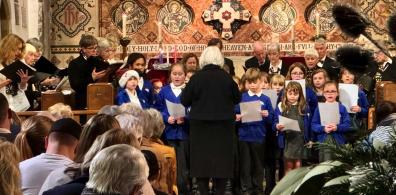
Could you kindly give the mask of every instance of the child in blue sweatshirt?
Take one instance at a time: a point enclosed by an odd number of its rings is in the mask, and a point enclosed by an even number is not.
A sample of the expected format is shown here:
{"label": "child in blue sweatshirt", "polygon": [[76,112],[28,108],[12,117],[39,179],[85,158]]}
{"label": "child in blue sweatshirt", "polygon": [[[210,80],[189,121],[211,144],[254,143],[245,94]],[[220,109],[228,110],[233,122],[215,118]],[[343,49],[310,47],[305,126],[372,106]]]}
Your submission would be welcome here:
{"label": "child in blue sweatshirt", "polygon": [[125,103],[129,103],[130,102],[135,104],[144,109],[150,108],[151,106],[148,99],[147,98],[141,91],[137,90],[139,78],[140,78],[138,73],[134,70],[128,70],[123,74],[119,80],[119,83],[120,87],[117,94],[116,99],[117,105],[121,105]]}
{"label": "child in blue sweatshirt", "polygon": [[[345,144],[344,133],[348,131],[350,127],[350,120],[349,115],[346,108],[339,102],[339,110],[340,120],[339,124],[329,124],[325,125],[321,123],[319,108],[316,108],[312,119],[311,126],[312,131],[316,134],[318,142],[323,143],[333,144],[340,145]],[[334,81],[327,81],[324,86],[324,96],[326,100],[326,103],[332,103],[337,102],[337,98],[339,93],[338,84]],[[331,160],[332,156],[329,150],[323,149],[319,149],[319,161],[321,162]]]}
{"label": "child in blue sweatshirt", "polygon": [[[261,103],[261,109],[260,113],[262,116],[262,120],[258,121],[241,123],[238,130],[239,138],[240,162],[240,173],[241,189],[243,193],[255,192],[257,193],[262,192],[263,184],[264,169],[263,165],[264,161],[264,149],[266,129],[265,127],[271,125],[273,116],[273,109],[269,97],[263,95],[261,87],[260,70],[257,68],[249,68],[245,74],[246,84],[248,91],[242,94],[241,103],[245,102],[258,101]],[[236,105],[236,120],[240,122],[242,118],[240,106]]]}
{"label": "child in blue sweatshirt", "polygon": [[[276,107],[273,128],[278,131],[279,147],[280,148],[284,149],[285,170],[286,174],[290,170],[301,167],[301,159],[307,159],[306,147],[311,147],[313,138],[310,127],[310,111],[307,105],[303,96],[302,88],[300,84],[296,82],[289,82],[285,89],[285,95],[284,95],[281,103]],[[285,128],[284,124],[279,123],[279,117],[282,116],[298,121],[300,131],[291,130]]]}
{"label": "child in blue sweatshirt", "polygon": [[155,107],[161,112],[165,125],[164,135],[162,136],[166,139],[167,144],[175,148],[176,153],[177,165],[177,179],[178,189],[181,194],[188,194],[189,174],[188,165],[189,167],[189,151],[188,132],[187,117],[177,117],[171,116],[166,105],[166,101],[173,102],[171,103],[181,104],[180,99],[180,95],[182,90],[185,86],[186,68],[181,64],[173,64],[170,69],[170,84],[163,87],[157,96]]}

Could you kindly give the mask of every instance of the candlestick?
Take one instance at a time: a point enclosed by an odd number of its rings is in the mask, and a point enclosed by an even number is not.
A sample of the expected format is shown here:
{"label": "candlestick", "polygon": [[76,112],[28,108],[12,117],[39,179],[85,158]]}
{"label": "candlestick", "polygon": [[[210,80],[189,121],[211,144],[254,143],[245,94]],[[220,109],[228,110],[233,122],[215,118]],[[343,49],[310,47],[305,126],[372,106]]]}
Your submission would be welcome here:
{"label": "candlestick", "polygon": [[316,31],[316,35],[319,36],[320,34],[320,14],[318,13],[316,13],[315,17]]}
{"label": "candlestick", "polygon": [[127,16],[124,12],[122,15],[122,33],[123,37],[126,37],[126,28]]}
{"label": "candlestick", "polygon": [[177,61],[177,48],[175,44],[174,46],[174,50],[173,54],[174,62],[175,64]]}
{"label": "candlestick", "polygon": [[160,64],[163,64],[163,50],[164,49],[160,48],[159,61]]}

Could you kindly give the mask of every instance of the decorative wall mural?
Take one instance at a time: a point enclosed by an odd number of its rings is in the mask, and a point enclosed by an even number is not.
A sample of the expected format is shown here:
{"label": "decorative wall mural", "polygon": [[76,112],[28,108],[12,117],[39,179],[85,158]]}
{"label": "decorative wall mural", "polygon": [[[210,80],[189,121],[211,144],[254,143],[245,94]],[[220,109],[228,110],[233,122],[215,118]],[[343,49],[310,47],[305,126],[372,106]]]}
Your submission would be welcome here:
{"label": "decorative wall mural", "polygon": [[312,4],[308,6],[307,12],[305,14],[305,18],[308,23],[315,27],[316,30],[317,26],[317,22],[319,25],[319,31],[317,31],[321,34],[326,34],[333,30],[334,29],[336,25],[334,20],[332,16],[332,12],[331,9],[333,5],[333,1],[329,0],[317,0],[312,3]]}
{"label": "decorative wall mural", "polygon": [[286,32],[291,26],[294,20],[295,22],[297,15],[295,8],[290,5],[287,1],[283,0],[276,0],[271,2],[270,2],[263,6],[259,14],[260,20],[264,23],[270,26],[270,28],[273,32],[280,33]]}
{"label": "decorative wall mural", "polygon": [[148,18],[148,10],[137,1],[131,0],[124,0],[126,1],[121,1],[116,5],[114,9],[111,13],[111,17],[112,21],[118,29],[122,30],[122,14],[126,14],[127,18],[126,19],[126,33],[128,34],[132,34],[136,32],[147,22]]}
{"label": "decorative wall mural", "polygon": [[394,0],[359,0],[358,5],[361,9],[363,13],[367,16],[371,24],[370,26],[374,31],[375,33],[382,34],[386,34],[387,30],[385,29],[387,21],[388,18],[391,14],[396,12],[396,1]]}
{"label": "decorative wall mural", "polygon": [[88,24],[91,19],[91,14],[84,8],[84,4],[80,4],[79,1],[75,0],[68,0],[70,1],[65,1],[56,8],[55,9],[53,13],[53,19],[52,17],[53,22],[59,29],[61,31],[66,35],[69,37],[73,37],[79,33],[80,31],[84,30],[85,26]]}
{"label": "decorative wall mural", "polygon": [[175,35],[181,33],[193,20],[194,16],[192,8],[186,4],[181,1],[177,0],[170,0],[160,9],[159,10],[157,16],[157,21],[159,21],[162,23],[162,27],[169,33]]}
{"label": "decorative wall mural", "polygon": [[221,37],[227,40],[232,39],[233,35],[241,26],[243,24],[250,21],[251,15],[250,11],[246,10],[241,4],[240,1],[234,0],[216,0],[210,7],[209,9],[204,11],[202,15],[203,20],[208,23],[212,24],[217,31],[221,33]]}

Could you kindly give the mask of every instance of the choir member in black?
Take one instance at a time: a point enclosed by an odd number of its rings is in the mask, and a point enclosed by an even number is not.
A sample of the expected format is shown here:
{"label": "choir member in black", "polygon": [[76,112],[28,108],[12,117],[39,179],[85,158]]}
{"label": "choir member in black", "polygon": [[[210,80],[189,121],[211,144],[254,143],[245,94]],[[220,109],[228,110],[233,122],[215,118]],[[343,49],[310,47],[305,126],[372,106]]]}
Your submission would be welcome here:
{"label": "choir member in black", "polygon": [[87,88],[88,84],[93,83],[97,80],[105,76],[107,70],[97,71],[93,65],[88,63],[87,59],[92,56],[97,56],[97,40],[94,36],[90,35],[83,35],[80,40],[79,45],[81,49],[80,52],[80,56],[70,62],[68,69],[69,80],[71,87],[75,92],[75,105],[74,109],[85,109],[87,102]]}
{"label": "choir member in black", "polygon": [[290,65],[285,64],[280,58],[280,47],[278,43],[272,43],[268,45],[267,49],[267,53],[269,61],[269,64],[264,65],[262,71],[266,72],[270,75],[280,74],[286,77],[289,66]]}
{"label": "choir member in black", "polygon": [[264,70],[265,67],[269,67],[269,61],[267,57],[266,56],[266,52],[264,44],[260,42],[254,42],[253,45],[253,54],[254,56],[250,58],[245,61],[244,69],[245,71],[250,68],[253,67],[259,68],[262,71],[269,72]]}
{"label": "choir member in black", "polygon": [[[230,74],[230,75],[235,76],[235,70],[233,62],[231,59],[224,57],[224,64],[223,69]],[[217,38],[213,38],[208,42],[208,46],[217,46],[222,52],[223,46],[223,44],[221,39]]]}
{"label": "choir member in black", "polygon": [[[318,52],[314,49],[307,49],[304,54],[305,64],[307,68],[307,73],[306,80],[308,84],[311,84],[312,82],[312,75],[314,71],[320,68],[320,67],[317,66],[319,60],[319,56]],[[311,87],[313,87],[312,84]]]}
{"label": "choir member in black", "polygon": [[315,42],[314,47],[317,51],[319,55],[319,61],[317,65],[321,68],[324,68],[327,72],[330,79],[330,80],[334,80],[338,81],[339,79],[339,75],[340,67],[337,62],[333,59],[327,56],[327,46],[326,41],[324,37],[321,37],[315,40]]}
{"label": "choir member in black", "polygon": [[391,59],[392,58],[387,57],[383,52],[378,50],[374,53],[375,61],[377,62],[377,66],[375,66],[377,69],[375,76],[376,80],[379,81],[389,81],[396,82],[396,59],[395,57]]}

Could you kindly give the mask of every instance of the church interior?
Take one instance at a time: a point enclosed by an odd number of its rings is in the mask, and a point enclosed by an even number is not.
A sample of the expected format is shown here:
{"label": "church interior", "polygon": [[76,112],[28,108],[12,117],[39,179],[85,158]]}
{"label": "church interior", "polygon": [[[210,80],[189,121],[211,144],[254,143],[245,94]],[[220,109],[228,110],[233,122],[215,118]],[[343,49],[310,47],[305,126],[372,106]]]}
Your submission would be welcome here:
{"label": "church interior", "polygon": [[219,194],[223,195],[340,194],[396,194],[396,8],[396,0],[107,0],[0,0],[0,194],[157,194],[188,195]]}

